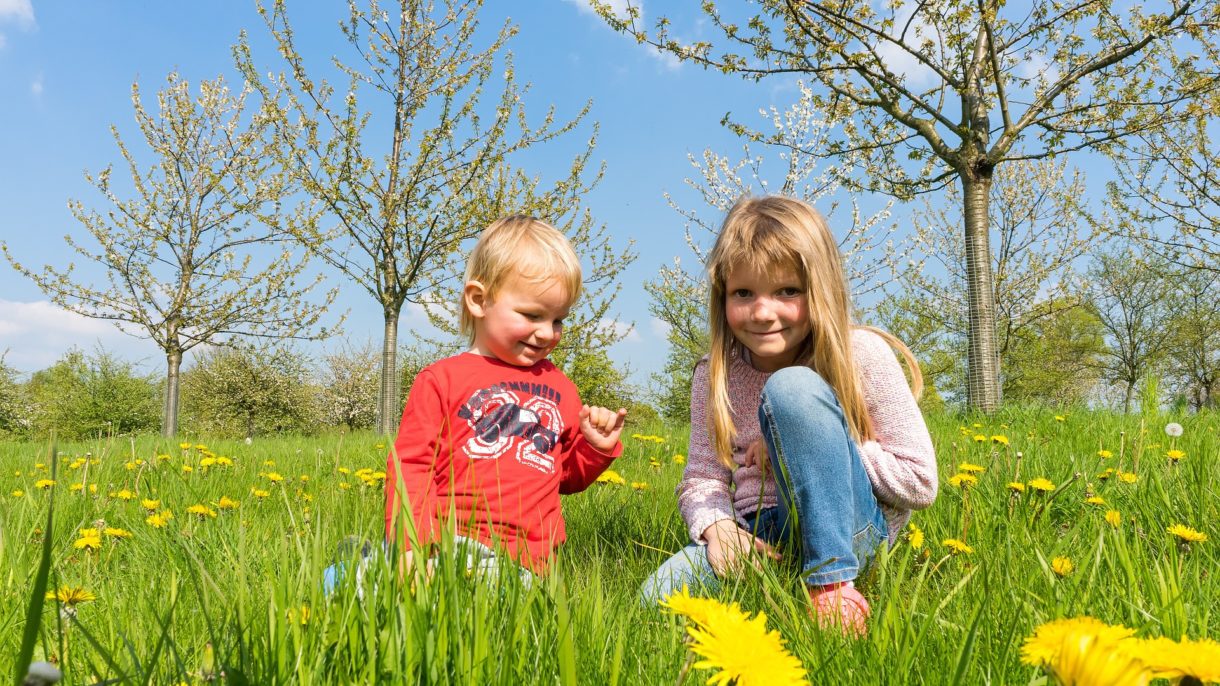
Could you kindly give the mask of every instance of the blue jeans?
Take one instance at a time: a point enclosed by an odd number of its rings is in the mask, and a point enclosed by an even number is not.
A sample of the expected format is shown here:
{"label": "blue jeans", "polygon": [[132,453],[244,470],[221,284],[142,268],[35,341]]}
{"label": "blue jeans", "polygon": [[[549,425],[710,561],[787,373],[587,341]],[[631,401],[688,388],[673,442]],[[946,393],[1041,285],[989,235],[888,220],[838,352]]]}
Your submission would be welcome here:
{"label": "blue jeans", "polygon": [[[484,579],[494,578],[501,564],[500,560],[495,551],[477,540],[461,536],[454,536],[453,543],[454,554],[465,557],[465,569]],[[348,566],[355,558],[356,548],[344,548],[349,544],[346,540],[340,547],[340,559],[323,571],[323,593],[328,596],[332,595],[346,576]],[[372,545],[366,544],[360,548],[360,556],[356,561],[355,574],[358,597],[363,598],[363,581],[369,562],[376,553]],[[516,569],[524,585],[528,588],[533,582],[534,576],[528,569],[510,562]],[[383,557],[389,555],[387,548],[383,545],[381,549]],[[431,559],[425,563],[430,567],[434,564]]]}
{"label": "blue jeans", "polygon": [[[888,528],[834,391],[819,374],[806,367],[788,367],[775,372],[764,385],[758,413],[771,467],[779,486],[778,505],[746,515],[747,529],[757,537],[782,548],[786,555],[798,554],[802,579],[809,585],[823,585],[855,579],[887,537]],[[687,585],[712,590],[720,585],[707,557],[707,546],[692,543],[666,561],[641,585],[641,601],[652,604]]]}

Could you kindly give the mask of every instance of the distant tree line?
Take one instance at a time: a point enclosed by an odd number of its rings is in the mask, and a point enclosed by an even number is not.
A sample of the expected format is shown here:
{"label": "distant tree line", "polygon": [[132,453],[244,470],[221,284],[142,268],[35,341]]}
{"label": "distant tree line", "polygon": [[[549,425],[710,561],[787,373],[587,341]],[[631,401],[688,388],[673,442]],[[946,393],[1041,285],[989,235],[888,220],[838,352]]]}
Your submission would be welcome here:
{"label": "distant tree line", "polygon": [[[310,434],[325,432],[371,430],[377,427],[381,351],[368,341],[361,345],[345,345],[314,357],[291,345],[218,347],[205,349],[185,365],[181,378],[180,434],[249,438],[281,433]],[[138,366],[99,348],[89,353],[75,348],[47,368],[23,376],[0,357],[0,440],[55,438],[70,440],[102,436],[157,432],[161,425],[164,376],[141,370]],[[635,400],[640,394],[608,360],[585,356],[571,360],[568,371],[587,401],[632,408],[633,418],[644,420],[657,416],[649,407]],[[398,350],[400,396],[396,402],[401,409],[416,375],[425,365],[450,351],[426,345]]]}

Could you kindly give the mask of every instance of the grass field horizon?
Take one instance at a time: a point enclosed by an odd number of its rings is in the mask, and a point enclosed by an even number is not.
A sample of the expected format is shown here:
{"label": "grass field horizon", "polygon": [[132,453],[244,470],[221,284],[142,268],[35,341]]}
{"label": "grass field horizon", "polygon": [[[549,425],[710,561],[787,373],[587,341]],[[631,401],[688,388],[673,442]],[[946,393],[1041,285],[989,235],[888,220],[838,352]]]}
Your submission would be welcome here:
{"label": "grass field horizon", "polygon": [[[687,449],[687,426],[658,423],[628,427],[613,479],[563,501],[568,537],[551,574],[526,587],[509,567],[494,578],[470,577],[443,555],[431,580],[407,588],[387,564],[374,564],[359,584],[351,577],[328,599],[320,577],[346,536],[381,539],[386,438],[369,433],[256,438],[251,443],[203,437],[171,442],[150,435],[60,445],[53,486],[49,442],[0,443],[0,665],[13,675],[44,543],[51,537],[50,590],[82,589],[45,602],[33,658],[58,662],[69,683],[538,683],[589,684],[705,682],[717,672],[693,665],[685,620],[636,602],[636,588],[657,565],[688,541],[673,498]],[[1086,615],[1131,628],[1140,638],[1220,638],[1217,529],[1220,502],[1213,479],[1220,461],[1217,416],[1125,416],[1092,411],[1008,410],[986,419],[937,414],[928,417],[940,465],[940,496],[859,583],[874,610],[868,635],[857,641],[818,630],[808,617],[791,570],[774,564],[726,584],[715,596],[752,614],[762,612],[814,683],[1041,683],[1042,671],[1021,662],[1021,642],[1049,620]],[[1192,543],[1169,531],[1181,526],[1208,538]],[[1173,420],[1185,427],[1178,438],[1164,432]],[[49,499],[54,499],[54,525],[45,531]]]}

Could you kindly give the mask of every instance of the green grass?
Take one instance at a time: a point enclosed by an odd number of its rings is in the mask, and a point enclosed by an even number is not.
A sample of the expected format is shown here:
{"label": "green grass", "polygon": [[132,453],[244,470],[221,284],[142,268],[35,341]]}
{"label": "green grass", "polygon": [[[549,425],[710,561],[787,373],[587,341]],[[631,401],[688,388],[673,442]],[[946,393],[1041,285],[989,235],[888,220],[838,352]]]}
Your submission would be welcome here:
{"label": "green grass", "polygon": [[[672,494],[683,469],[672,457],[686,452],[686,427],[656,426],[629,430],[663,437],[664,444],[630,438],[615,470],[646,489],[599,484],[564,501],[569,540],[552,575],[526,588],[510,568],[493,579],[470,577],[444,557],[431,580],[408,590],[388,564],[373,564],[361,590],[349,579],[331,599],[321,594],[321,573],[346,535],[379,540],[383,518],[383,491],[339,470],[384,469],[384,440],[372,435],[256,439],[253,444],[203,439],[212,454],[233,458],[232,466],[200,467],[201,452],[146,437],[60,446],[56,486],[42,491],[34,483],[51,475],[49,445],[0,443],[0,674],[18,671],[44,545],[50,541],[50,587],[79,586],[98,596],[69,613],[47,600],[35,634],[33,658],[58,661],[70,683],[199,683],[220,678],[239,684],[311,683],[644,684],[676,682],[689,664],[682,621],[636,603],[635,591],[647,574],[687,540]],[[816,683],[1029,683],[1041,676],[1018,659],[1022,639],[1044,620],[1084,614],[1135,628],[1140,636],[1220,637],[1220,614],[1216,612],[1220,503],[1213,477],[1220,466],[1216,416],[1191,417],[1174,445],[1188,455],[1175,467],[1163,455],[1170,446],[1160,423],[1141,429],[1140,419],[1079,411],[1058,422],[1051,413],[1011,411],[974,427],[953,416],[929,418],[941,467],[941,495],[933,507],[913,517],[927,539],[920,551],[901,541],[860,583],[875,612],[866,639],[854,641],[817,631],[808,620],[789,570],[771,567],[726,586],[722,594],[750,612],[763,611]],[[78,531],[98,521],[133,532],[130,539],[103,538],[99,551],[74,548]],[[977,485],[963,493],[946,482],[962,461],[985,466]],[[1044,476],[1058,486],[1054,493],[1013,495],[1005,484]],[[175,516],[162,530],[145,524],[144,498],[159,499]],[[1165,529],[1180,522],[1210,536],[1188,550],[1179,547]],[[965,540],[976,552],[952,557],[940,542],[949,537]],[[1135,484],[1097,477],[1107,466],[1137,474]],[[1058,556],[1071,558],[1076,571],[1061,579],[1049,567]],[[208,504],[216,518],[188,515],[188,505]],[[1114,529],[1102,517],[1109,508],[1122,513],[1122,525]],[[241,502],[237,509],[218,509],[222,495]],[[1104,507],[1085,504],[1086,491],[1104,498]],[[703,683],[709,673],[693,671],[687,683]],[[252,496],[252,487],[269,491],[265,500]],[[267,473],[278,472],[285,481],[272,485]]]}

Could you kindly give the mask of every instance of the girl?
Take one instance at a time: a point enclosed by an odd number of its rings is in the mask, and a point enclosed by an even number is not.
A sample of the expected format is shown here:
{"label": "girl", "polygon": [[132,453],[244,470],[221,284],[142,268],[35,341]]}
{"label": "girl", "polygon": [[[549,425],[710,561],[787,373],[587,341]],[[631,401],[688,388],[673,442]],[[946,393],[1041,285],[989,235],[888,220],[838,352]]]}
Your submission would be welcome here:
{"label": "girl", "polygon": [[[689,459],[678,492],[680,511],[694,542],[665,562],[640,589],[645,602],[656,602],[687,585],[715,586],[718,578],[738,571],[748,555],[779,557],[778,546],[801,564],[801,574],[818,624],[839,626],[846,632],[863,634],[870,608],[852,582],[883,541],[894,542],[913,509],[929,507],[937,493],[937,471],[931,439],[915,399],[922,386],[918,365],[907,347],[887,332],[851,324],[849,298],[839,253],[824,218],[807,204],[789,197],[742,198],[729,212],[708,261],[711,351],[695,368],[692,383]],[[891,348],[900,351],[913,373],[911,389]]]}

